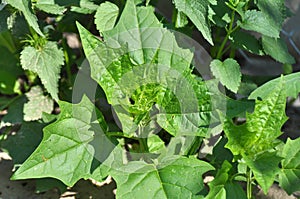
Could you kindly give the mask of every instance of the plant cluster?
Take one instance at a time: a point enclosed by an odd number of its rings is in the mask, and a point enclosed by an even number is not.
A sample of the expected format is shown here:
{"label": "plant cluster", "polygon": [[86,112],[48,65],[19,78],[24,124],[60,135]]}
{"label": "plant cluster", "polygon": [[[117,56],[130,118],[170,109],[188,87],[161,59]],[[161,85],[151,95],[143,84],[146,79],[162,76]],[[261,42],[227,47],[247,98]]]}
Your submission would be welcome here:
{"label": "plant cluster", "polygon": [[[110,175],[117,183],[116,198],[253,198],[253,187],[258,185],[266,194],[273,183],[277,183],[289,194],[300,190],[300,139],[279,140],[282,127],[288,119],[285,113],[287,96],[296,98],[300,90],[300,72],[291,72],[295,59],[289,54],[286,44],[279,35],[284,21],[290,14],[283,0],[174,0],[170,2],[173,15],[170,19],[157,9],[159,2],[154,0],[115,0],[103,2],[98,0],[2,0],[0,15],[0,98],[1,126],[0,148],[12,155],[16,170],[12,176],[13,180],[37,178],[37,191],[43,191],[58,186],[62,191],[68,186],[73,186],[79,179],[93,179],[100,182]],[[259,56],[268,56],[281,63],[286,75],[260,82],[242,73],[237,54],[240,50]],[[209,52],[197,57],[203,48],[196,47],[191,38],[194,32],[200,32],[203,37],[202,42]],[[208,155],[198,149],[213,136],[220,137]],[[75,47],[70,42],[70,36],[79,35],[81,43]],[[214,176],[213,180],[207,184],[202,180],[207,176]],[[199,62],[208,59],[208,64]]]}

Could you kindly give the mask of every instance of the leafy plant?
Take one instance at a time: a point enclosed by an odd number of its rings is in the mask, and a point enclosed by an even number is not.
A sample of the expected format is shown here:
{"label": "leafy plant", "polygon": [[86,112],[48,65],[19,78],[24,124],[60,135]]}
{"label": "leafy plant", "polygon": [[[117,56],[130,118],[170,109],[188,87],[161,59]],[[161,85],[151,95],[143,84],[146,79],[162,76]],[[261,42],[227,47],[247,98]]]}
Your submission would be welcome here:
{"label": "leafy plant", "polygon": [[[300,189],[292,184],[298,184],[300,153],[292,147],[299,145],[299,139],[283,141],[279,139],[282,127],[288,119],[285,114],[286,97],[296,97],[300,90],[297,86],[299,72],[273,79],[258,87],[253,82],[249,83],[240,68],[236,52],[241,50],[261,56],[268,55],[284,65],[295,63],[286,46],[279,34],[288,12],[283,0],[266,1],[236,0],[174,0],[172,6],[174,12],[171,25],[162,13],[155,13],[156,2],[136,0],[102,2],[94,0],[56,1],[44,0],[34,1],[24,0],[20,2],[9,0],[2,2],[0,36],[0,49],[4,50],[0,60],[0,110],[7,109],[7,114],[1,118],[1,127],[4,132],[0,138],[1,148],[9,152],[18,168],[12,176],[13,180],[39,178],[40,188],[49,183],[64,190],[62,183],[66,186],[73,186],[79,179],[92,179],[101,182],[109,175],[117,182],[116,198],[254,198],[253,187],[259,185],[266,194],[273,183],[277,183],[290,194]],[[212,79],[208,80],[197,62],[198,51],[189,38],[176,30],[182,32],[199,31],[207,44],[212,58],[206,67],[210,70]],[[199,148],[213,136],[220,136],[210,154],[204,154]],[[66,32],[79,34],[83,51],[74,50]],[[203,183],[206,176],[213,176],[212,182]],[[241,125],[238,118],[246,118]],[[90,65],[85,66],[85,57]],[[90,82],[85,88],[84,82]],[[11,134],[16,128],[17,134]],[[12,143],[18,146],[15,150]]]}

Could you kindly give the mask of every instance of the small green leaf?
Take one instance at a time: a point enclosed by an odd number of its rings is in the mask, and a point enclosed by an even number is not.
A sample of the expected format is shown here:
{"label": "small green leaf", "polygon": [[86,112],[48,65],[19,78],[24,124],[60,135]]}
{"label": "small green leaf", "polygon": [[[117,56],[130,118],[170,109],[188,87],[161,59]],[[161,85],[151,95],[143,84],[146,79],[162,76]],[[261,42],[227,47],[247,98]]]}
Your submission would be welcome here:
{"label": "small green leaf", "polygon": [[247,10],[245,13],[244,19],[243,20],[240,24],[241,27],[246,30],[255,31],[262,34],[270,37],[279,38],[279,34],[281,29],[281,27],[279,28],[275,25],[269,22],[273,20],[271,19],[264,13],[260,11],[252,10]]}
{"label": "small green leaf", "polygon": [[150,135],[147,139],[148,148],[150,153],[153,153],[158,152],[163,149],[165,148],[165,144],[158,135],[157,135],[151,134],[153,135]]}
{"label": "small green leaf", "polygon": [[236,60],[232,59],[233,58],[229,58],[222,62],[219,60],[213,60],[210,65],[212,73],[216,78],[220,79],[221,83],[227,88],[232,91],[236,93],[237,92],[241,82],[241,76],[240,67]]}
{"label": "small green leaf", "polygon": [[100,4],[95,15],[95,23],[98,30],[101,33],[105,31],[110,30],[113,28],[116,22],[117,18],[119,14],[119,8],[114,4],[110,2],[106,2],[101,4]]}
{"label": "small green leaf", "polygon": [[[283,90],[285,90],[285,97],[290,97],[297,98],[298,95],[300,91],[300,72],[299,72],[288,75],[284,76],[283,75],[284,82],[285,82]],[[251,99],[257,99],[258,97],[262,99],[265,99],[273,91],[281,80],[281,77],[269,81],[253,91],[248,98]]]}
{"label": "small green leaf", "polygon": [[37,18],[33,13],[32,9],[31,8],[31,1],[27,0],[6,0],[7,3],[19,10],[23,13],[28,23],[39,35],[44,36],[39,27],[37,22]]}
{"label": "small green leaf", "polygon": [[281,162],[282,167],[279,176],[279,184],[289,195],[296,191],[300,191],[300,138],[298,138],[294,140],[292,140],[288,138],[288,139],[285,145],[284,145],[282,153],[280,155],[284,157],[284,158]]}
{"label": "small green leaf", "polygon": [[229,173],[232,168],[232,165],[226,160],[225,160],[222,165],[222,166],[218,171],[213,181],[209,183],[210,190],[209,194],[204,198],[207,199],[226,199],[233,198],[246,199],[246,195],[241,185],[235,182],[231,182],[230,176]]}
{"label": "small green leaf", "polygon": [[182,12],[178,11],[176,14],[175,19],[175,26],[176,28],[180,28],[185,27],[188,23],[188,19],[186,15]]}
{"label": "small green leaf", "polygon": [[225,1],[219,0],[209,0],[210,4],[208,8],[208,19],[214,24],[220,27],[224,27],[226,26],[228,21],[224,19],[227,19],[231,12],[231,9],[226,5]]}
{"label": "small green leaf", "polygon": [[151,164],[147,164],[143,162],[131,162],[117,170],[111,173],[112,177],[116,180],[118,189],[116,194],[117,198],[127,199],[128,198],[158,198],[162,199],[173,198],[198,198],[202,196],[196,195],[204,188],[202,176],[207,171],[215,169],[209,164],[192,157],[189,158],[177,156],[171,156],[165,159],[157,165]]}
{"label": "small green leaf", "polygon": [[274,59],[282,63],[287,64],[291,64],[295,63],[295,59],[289,54],[287,46],[285,42],[280,38],[274,38],[266,36],[262,36],[262,42],[263,48],[266,54],[271,56]]}
{"label": "small green leaf", "polygon": [[44,46],[40,47],[40,49],[36,49],[30,46],[25,47],[21,54],[21,64],[23,69],[31,71],[37,73],[46,89],[51,94],[52,98],[58,101],[58,81],[60,77],[60,69],[64,62],[64,56],[62,50],[58,48],[55,42],[48,41]]}
{"label": "small green leaf", "polygon": [[213,44],[210,27],[209,23],[207,18],[209,1],[205,0],[196,0],[198,1],[192,0],[174,0],[175,5],[177,9],[187,15],[196,26],[206,40],[212,45],[214,45]]}
{"label": "small green leaf", "polygon": [[279,164],[282,158],[276,155],[276,152],[265,152],[261,154],[259,154],[253,161],[253,158],[251,157],[244,156],[247,165],[253,172],[255,179],[261,187],[265,194],[267,194],[269,189],[272,185],[276,176],[280,171],[279,166]]}
{"label": "small green leaf", "polygon": [[43,112],[51,114],[49,113],[51,113],[53,109],[54,103],[52,99],[43,95],[42,89],[38,86],[34,86],[36,87],[32,87],[31,89],[26,95],[29,101],[28,102],[24,104],[24,121],[30,121],[37,120],[42,118],[42,114]]}
{"label": "small green leaf", "polygon": [[[99,111],[95,110],[95,107],[85,95],[80,103],[74,105],[63,101],[59,101],[61,112],[57,121],[47,126],[43,129],[44,133],[43,139],[39,146],[14,174],[12,177],[13,180],[31,178],[39,178],[50,177],[59,179],[65,184],[72,187],[79,179],[90,177],[90,171],[95,149],[89,144],[100,132],[100,134],[108,129],[103,128],[104,124],[103,117]],[[97,137],[98,144],[104,148],[110,143],[104,135],[104,139]]]}

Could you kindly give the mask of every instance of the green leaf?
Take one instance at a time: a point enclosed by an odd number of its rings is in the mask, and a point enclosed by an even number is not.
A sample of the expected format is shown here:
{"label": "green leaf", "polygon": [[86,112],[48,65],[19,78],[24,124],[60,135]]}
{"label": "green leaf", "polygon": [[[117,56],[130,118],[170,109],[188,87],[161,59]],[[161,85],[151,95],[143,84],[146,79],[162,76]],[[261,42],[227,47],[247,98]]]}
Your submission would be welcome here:
{"label": "green leaf", "polygon": [[234,198],[245,199],[246,195],[244,191],[241,186],[237,183],[235,182],[231,182],[229,173],[232,168],[232,165],[226,160],[225,160],[222,165],[222,166],[218,171],[213,181],[209,183],[210,192],[209,193],[205,198],[206,199],[223,199]]}
{"label": "green leaf", "polygon": [[[106,131],[103,117],[99,111],[94,110],[94,106],[87,97],[84,96],[81,102],[78,104],[73,105],[67,102],[59,101],[61,112],[57,121],[49,125],[43,129],[44,133],[43,139],[39,146],[14,174],[12,177],[13,180],[31,178],[39,178],[50,177],[59,179],[65,184],[72,187],[80,178],[88,178],[90,175],[91,164],[94,157],[95,150],[90,143],[97,135]],[[105,137],[97,137],[97,143],[100,144],[103,149],[109,144],[109,140]],[[106,145],[104,141],[108,142]]]}
{"label": "green leaf", "polygon": [[23,109],[24,105],[27,100],[25,96],[23,95],[21,96],[19,96],[12,100],[10,104],[9,105],[8,112],[2,119],[1,117],[0,128],[1,128],[5,126],[11,126],[14,124],[20,124],[23,122],[23,118],[24,114],[23,113]]}
{"label": "green leaf", "polygon": [[[81,26],[78,23],[78,26],[84,50],[91,67],[91,75],[99,84],[104,90],[109,103],[112,104],[115,111],[122,126],[123,132],[129,136],[136,135],[136,131],[140,126],[139,135],[146,131],[151,132],[155,130],[155,121],[157,115],[157,120],[160,125],[174,135],[178,132],[185,133],[189,133],[189,135],[203,135],[207,130],[209,122],[210,107],[209,104],[210,99],[205,85],[201,79],[197,79],[191,72],[190,65],[193,55],[190,50],[180,48],[177,43],[174,34],[163,27],[154,14],[152,7],[136,7],[133,1],[129,0],[126,4],[124,9],[117,24],[113,29],[103,32],[104,42],[97,39]],[[180,105],[178,98],[184,100]],[[157,112],[157,108],[160,114],[152,114],[152,112]],[[171,117],[176,117],[175,121]],[[190,98],[186,97],[189,94]]]}
{"label": "green leaf", "polygon": [[114,26],[116,22],[117,18],[119,14],[119,8],[114,4],[110,2],[106,2],[101,4],[100,4],[95,15],[95,22],[96,26],[100,33],[101,32],[111,30]]}
{"label": "green leaf", "polygon": [[281,80],[276,86],[272,93],[269,94],[268,97],[261,101],[256,100],[255,108],[254,113],[246,115],[247,122],[241,125],[237,126],[232,123],[232,121],[227,119],[224,124],[224,132],[228,138],[228,142],[225,146],[230,149],[234,155],[246,155],[253,158],[256,154],[273,148],[275,143],[276,138],[282,134],[281,128],[287,119],[285,112],[286,101],[285,94],[283,88],[283,80]]}
{"label": "green leaf", "polygon": [[255,31],[262,34],[270,37],[279,38],[279,34],[281,29],[281,27],[277,27],[276,25],[272,24],[272,19],[271,19],[264,13],[260,11],[252,10],[247,10],[245,13],[244,19],[240,22],[240,26],[244,29],[246,30]]}
{"label": "green leaf", "polygon": [[149,136],[147,140],[148,148],[150,153],[153,153],[158,152],[163,149],[165,148],[165,144],[158,135],[155,135],[153,134]]}
{"label": "green leaf", "polygon": [[241,31],[235,31],[230,35],[230,39],[235,47],[240,48],[259,55],[264,55],[263,50],[262,52],[262,47],[258,40],[252,35],[248,33]]}
{"label": "green leaf", "polygon": [[14,7],[22,12],[26,19],[28,23],[39,35],[44,36],[39,27],[37,22],[37,18],[34,14],[31,8],[31,1],[27,0],[6,0],[7,3]]}
{"label": "green leaf", "polygon": [[175,5],[178,10],[188,16],[202,34],[205,39],[212,45],[214,45],[213,44],[210,27],[207,17],[208,13],[208,9],[209,1],[205,0],[196,0],[198,1],[192,0],[174,0]]}
{"label": "green leaf", "polygon": [[[283,77],[285,83],[283,89],[284,91],[285,89],[285,97],[290,97],[297,98],[298,95],[300,91],[300,72],[299,72],[284,76]],[[269,81],[253,91],[248,98],[251,99],[257,99],[258,97],[262,99],[265,99],[275,88],[276,90],[276,85],[281,81],[281,77]]]}
{"label": "green leaf", "polygon": [[36,87],[32,87],[31,89],[26,95],[29,101],[28,102],[24,104],[24,121],[30,121],[37,120],[42,118],[42,114],[43,112],[51,114],[49,113],[51,113],[53,109],[54,103],[52,99],[43,95],[42,89],[38,86],[34,86]]}
{"label": "green leaf", "polygon": [[213,60],[210,65],[212,73],[216,78],[220,79],[221,83],[227,88],[232,91],[236,93],[237,92],[241,82],[241,76],[240,67],[236,60],[232,59],[233,58],[228,58],[223,62],[219,60]]}
{"label": "green leaf", "polygon": [[267,194],[269,189],[272,185],[276,176],[280,171],[279,166],[279,164],[282,158],[276,155],[276,152],[265,152],[261,154],[259,154],[253,161],[253,158],[251,157],[244,156],[247,165],[253,172],[255,179],[261,187],[265,194]]}
{"label": "green leaf", "polygon": [[295,59],[289,54],[287,46],[285,42],[280,38],[274,38],[266,36],[262,36],[262,42],[263,48],[266,54],[271,56],[274,59],[282,63],[287,64],[291,64],[295,63]]}
{"label": "green leaf", "polygon": [[43,178],[41,179],[36,179],[35,181],[36,185],[36,189],[35,192],[38,193],[42,193],[53,189],[54,188],[58,188],[61,194],[67,191],[67,186],[60,181],[56,179],[52,178]]}
{"label": "green leaf", "polygon": [[49,41],[43,46],[39,48],[41,49],[36,49],[30,46],[25,47],[21,54],[21,64],[23,69],[31,71],[37,73],[46,89],[51,95],[53,99],[58,100],[58,81],[60,77],[60,69],[64,62],[64,58],[63,51],[57,47],[57,43]]}
{"label": "green leaf", "polygon": [[175,26],[176,28],[180,28],[185,27],[188,23],[189,22],[187,16],[182,12],[178,11],[176,14],[175,19]]}
{"label": "green leaf", "polygon": [[281,30],[283,22],[284,22],[286,9],[284,0],[274,0],[270,1],[266,0],[258,0],[257,3],[258,8],[264,13],[269,22],[268,26],[277,27],[278,30]]}
{"label": "green leaf", "polygon": [[300,191],[300,138],[298,138],[294,140],[292,140],[288,138],[288,139],[285,145],[284,145],[282,153],[280,155],[285,158],[281,161],[281,163],[282,167],[279,176],[279,184],[289,195],[296,191]]}
{"label": "green leaf", "polygon": [[41,10],[47,13],[58,15],[62,15],[66,10],[67,9],[63,6],[59,6],[61,5],[56,4],[54,0],[38,0],[36,4],[35,3],[35,7],[36,7]]}
{"label": "green leaf", "polygon": [[210,4],[208,10],[208,19],[214,24],[220,27],[225,27],[228,23],[227,19],[231,12],[231,9],[226,5],[225,1],[221,0],[209,0]]}
{"label": "green leaf", "polygon": [[215,169],[210,164],[191,157],[189,158],[177,156],[171,156],[165,159],[157,165],[151,164],[147,164],[143,162],[131,162],[117,170],[111,173],[117,184],[118,189],[116,194],[117,198],[127,199],[128,198],[158,198],[162,199],[173,198],[201,198],[201,196],[197,194],[204,188],[202,176],[207,171]]}
{"label": "green leaf", "polygon": [[42,130],[45,126],[45,124],[36,122],[23,122],[19,131],[15,132],[17,133],[9,136],[8,139],[4,140],[1,146],[7,150],[8,150],[10,156],[13,158],[14,164],[22,164],[32,153],[37,147],[41,141],[42,139]]}

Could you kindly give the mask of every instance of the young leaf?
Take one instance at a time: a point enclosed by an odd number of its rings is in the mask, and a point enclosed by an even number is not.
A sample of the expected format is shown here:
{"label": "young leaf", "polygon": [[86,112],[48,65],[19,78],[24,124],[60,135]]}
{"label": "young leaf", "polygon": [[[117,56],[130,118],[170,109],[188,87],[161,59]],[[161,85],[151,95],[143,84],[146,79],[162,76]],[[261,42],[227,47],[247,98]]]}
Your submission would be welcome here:
{"label": "young leaf", "polygon": [[187,15],[196,26],[206,40],[212,45],[214,45],[213,44],[210,27],[207,17],[208,13],[208,9],[209,1],[205,0],[196,0],[198,1],[192,0],[174,0],[175,5],[177,9]]}
{"label": "young leaf", "polygon": [[60,69],[64,62],[64,56],[62,50],[58,48],[55,42],[48,41],[44,46],[40,47],[40,49],[36,49],[30,46],[25,47],[21,54],[21,64],[23,69],[31,71],[37,73],[46,89],[51,94],[52,98],[58,101],[58,81],[60,77],[59,72],[60,74]]}
{"label": "young leaf", "polygon": [[252,10],[247,10],[243,19],[241,23],[240,21],[240,26],[244,29],[246,30],[255,31],[262,34],[270,37],[279,38],[279,34],[281,29],[281,27],[278,27],[271,22],[269,22],[273,20],[271,19],[264,13],[260,11]]}
{"label": "young leaf", "polygon": [[114,4],[110,2],[107,2],[100,4],[95,15],[95,23],[97,28],[99,32],[108,31],[106,30],[111,30],[114,26],[116,22],[117,18],[119,14],[119,8]]}
{"label": "young leaf", "polygon": [[282,153],[280,155],[284,157],[284,158],[281,162],[282,167],[279,176],[279,184],[289,195],[296,191],[300,191],[300,138],[293,140],[292,140],[288,138],[288,139],[285,145],[284,145]]}
{"label": "young leaf", "polygon": [[31,1],[27,0],[6,0],[7,3],[19,10],[23,13],[28,23],[39,35],[44,36],[40,29],[38,25],[36,16],[34,15],[32,10],[31,7]]}
{"label": "young leaf", "polygon": [[240,67],[238,63],[233,59],[229,58],[222,62],[219,60],[213,60],[210,65],[212,73],[216,78],[220,79],[221,83],[227,88],[232,91],[236,93],[238,90],[239,86],[241,82],[241,76]]}
{"label": "young leaf", "polygon": [[272,93],[269,94],[268,97],[261,101],[256,100],[255,111],[251,114],[246,115],[247,122],[241,125],[237,126],[233,124],[231,120],[226,120],[224,124],[224,132],[228,138],[228,142],[225,146],[230,149],[234,155],[245,155],[253,157],[258,153],[268,150],[273,148],[275,139],[282,134],[280,129],[287,119],[285,112],[286,101],[285,94],[283,88],[283,80],[281,80],[276,86]]}
{"label": "young leaf", "polygon": [[[299,72],[288,75],[284,76],[283,75],[284,82],[285,82],[283,90],[285,90],[286,95],[284,96],[286,97],[290,97],[297,98],[298,95],[300,91],[300,72]],[[269,81],[253,91],[248,98],[251,99],[255,99],[259,97],[262,99],[265,99],[276,87],[281,80],[281,77]]]}
{"label": "young leaf", "polygon": [[116,180],[118,189],[116,194],[118,198],[126,199],[129,198],[158,198],[162,199],[173,198],[197,198],[199,197],[198,193],[204,188],[203,184],[202,175],[206,172],[214,169],[210,164],[191,157],[189,158],[177,156],[171,156],[163,160],[159,165],[147,164],[143,162],[131,162],[117,170],[116,170],[111,173],[112,177]]}
{"label": "young leaf", "polygon": [[266,36],[262,36],[262,42],[263,48],[266,54],[269,55],[276,60],[282,63],[287,64],[291,64],[295,63],[295,59],[289,54],[287,46],[285,42],[280,38],[274,38]]}
{"label": "young leaf", "polygon": [[30,121],[37,120],[42,118],[42,114],[43,112],[47,113],[51,113],[53,109],[54,103],[52,99],[43,95],[42,89],[38,86],[34,86],[36,87],[32,87],[31,89],[26,95],[29,101],[28,102],[24,104],[24,121]]}
{"label": "young leaf", "polygon": [[[88,178],[90,175],[91,164],[94,157],[94,148],[89,143],[93,140],[96,134],[108,130],[104,128],[106,125],[100,112],[94,110],[94,106],[85,95],[79,104],[73,105],[67,102],[59,101],[61,112],[57,121],[44,128],[44,136],[42,141],[36,150],[31,155],[14,174],[12,177],[13,180],[31,178],[39,178],[50,177],[59,179],[65,184],[72,187],[80,178]],[[109,145],[109,140],[105,140],[98,139],[99,144],[105,148],[108,143]]]}

